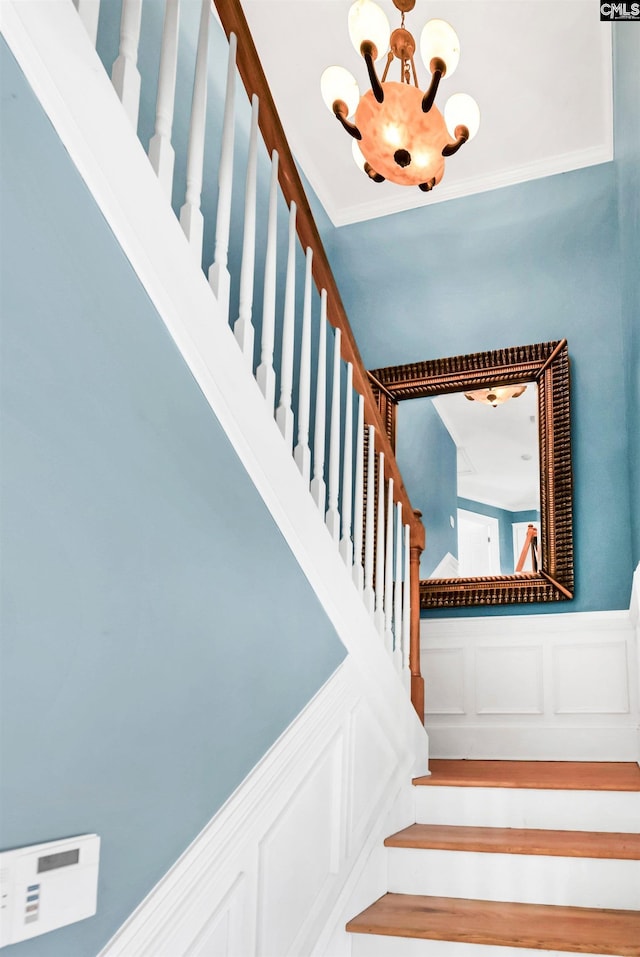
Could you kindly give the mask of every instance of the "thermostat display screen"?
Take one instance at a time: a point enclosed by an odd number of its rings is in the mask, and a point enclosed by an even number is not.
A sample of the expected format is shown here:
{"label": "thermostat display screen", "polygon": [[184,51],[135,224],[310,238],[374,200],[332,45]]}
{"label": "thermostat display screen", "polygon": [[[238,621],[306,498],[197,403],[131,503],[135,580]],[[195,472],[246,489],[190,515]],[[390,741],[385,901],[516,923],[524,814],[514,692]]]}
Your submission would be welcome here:
{"label": "thermostat display screen", "polygon": [[79,848],[67,851],[61,852],[38,858],[37,872],[41,873],[55,869],[79,863]]}

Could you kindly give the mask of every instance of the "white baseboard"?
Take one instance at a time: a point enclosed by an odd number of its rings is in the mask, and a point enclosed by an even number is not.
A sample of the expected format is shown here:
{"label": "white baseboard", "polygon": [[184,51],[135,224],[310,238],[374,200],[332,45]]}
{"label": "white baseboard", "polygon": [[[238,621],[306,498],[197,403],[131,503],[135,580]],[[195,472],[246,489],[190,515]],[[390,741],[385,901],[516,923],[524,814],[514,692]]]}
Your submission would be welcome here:
{"label": "white baseboard", "polygon": [[422,657],[426,691],[426,722],[432,757],[494,759],[635,761],[638,757],[638,646],[632,611],[603,612],[454,619],[429,619],[422,622]]}
{"label": "white baseboard", "polygon": [[[358,666],[348,658],[102,951],[100,957],[203,957],[215,953],[217,957],[259,954],[268,957],[300,957],[307,954],[348,954],[349,939],[344,930],[345,908],[352,917],[354,894],[368,894],[373,885],[384,891],[387,858],[377,853],[388,830],[405,826],[414,820],[410,781],[415,758],[410,741],[402,748],[392,728],[382,726]],[[367,864],[365,884],[360,879]]]}

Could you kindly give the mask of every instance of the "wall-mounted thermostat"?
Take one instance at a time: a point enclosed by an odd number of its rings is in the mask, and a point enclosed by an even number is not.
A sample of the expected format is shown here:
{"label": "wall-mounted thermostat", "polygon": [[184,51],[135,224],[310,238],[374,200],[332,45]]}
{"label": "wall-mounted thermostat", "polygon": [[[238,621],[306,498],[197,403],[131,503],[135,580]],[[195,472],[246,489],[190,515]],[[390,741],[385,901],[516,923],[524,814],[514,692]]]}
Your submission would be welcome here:
{"label": "wall-mounted thermostat", "polygon": [[28,939],[96,914],[100,840],[96,834],[89,835],[25,847],[0,853],[0,947]]}

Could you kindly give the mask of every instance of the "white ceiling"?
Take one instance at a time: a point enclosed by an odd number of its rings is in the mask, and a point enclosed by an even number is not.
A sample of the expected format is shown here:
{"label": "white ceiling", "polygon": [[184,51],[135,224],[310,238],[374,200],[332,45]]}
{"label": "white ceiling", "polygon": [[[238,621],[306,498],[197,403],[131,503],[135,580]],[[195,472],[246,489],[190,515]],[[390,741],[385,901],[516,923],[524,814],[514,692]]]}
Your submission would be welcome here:
{"label": "white ceiling", "polygon": [[537,409],[537,385],[531,381],[522,395],[494,408],[478,402],[467,400],[462,392],[441,395],[431,400],[457,448],[458,482],[458,494],[462,497],[512,511],[539,509],[539,463]]}
{"label": "white ceiling", "polygon": [[[436,102],[441,109],[452,92],[468,92],[478,101],[482,113],[478,136],[447,161],[443,182],[430,194],[388,183],[374,184],[353,164],[350,139],[321,100],[319,82],[323,70],[332,63],[344,66],[355,75],[363,93],[367,87],[366,67],[349,42],[346,17],[352,0],[243,0],[243,7],[293,153],[334,225],[342,225],[612,160],[611,26],[599,21],[598,5],[591,0],[419,0],[405,22],[418,41],[425,20],[436,16],[450,21],[460,38],[461,58],[454,77],[443,79]],[[400,16],[390,0],[377,0],[388,14],[392,28],[399,25]],[[417,55],[416,66],[421,87],[427,88],[427,72]]]}

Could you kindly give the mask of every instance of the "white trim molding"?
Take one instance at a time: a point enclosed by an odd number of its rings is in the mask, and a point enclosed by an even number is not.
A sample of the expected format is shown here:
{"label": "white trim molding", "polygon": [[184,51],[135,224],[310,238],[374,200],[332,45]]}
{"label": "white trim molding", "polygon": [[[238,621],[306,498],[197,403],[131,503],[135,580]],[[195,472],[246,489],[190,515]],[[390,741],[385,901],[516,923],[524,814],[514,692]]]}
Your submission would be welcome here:
{"label": "white trim molding", "polygon": [[255,955],[290,957],[348,954],[349,938],[343,927],[360,898],[385,891],[386,857],[377,853],[386,834],[414,822],[411,778],[416,762],[411,744],[400,744],[396,728],[381,723],[375,713],[376,705],[353,659],[349,656],[102,951],[100,957],[188,957]]}
{"label": "white trim molding", "polygon": [[[422,621],[422,655],[426,692],[425,722],[430,739],[430,756],[448,758],[629,761],[638,759],[638,611],[624,611],[452,619],[427,619]],[[640,575],[636,572],[636,604]]]}

